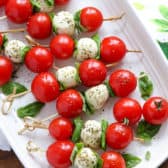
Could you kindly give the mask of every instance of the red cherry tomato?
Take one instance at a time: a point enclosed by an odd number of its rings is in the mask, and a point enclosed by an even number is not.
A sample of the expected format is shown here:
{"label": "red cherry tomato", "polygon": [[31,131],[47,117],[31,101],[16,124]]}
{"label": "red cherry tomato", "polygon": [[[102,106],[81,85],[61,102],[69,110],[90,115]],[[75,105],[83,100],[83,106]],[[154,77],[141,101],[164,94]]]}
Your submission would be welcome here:
{"label": "red cherry tomato", "polygon": [[36,76],[32,82],[31,88],[32,92],[36,98],[38,100],[42,102],[48,102],[54,100],[58,97],[59,93],[59,85],[57,81],[57,80],[53,74],[48,72],[43,72],[45,73],[41,73]]}
{"label": "red cherry tomato", "polygon": [[55,119],[50,123],[49,127],[49,131],[51,136],[58,140],[65,140],[69,139],[72,135],[73,130],[73,126],[71,120],[68,119],[63,117],[59,117]]}
{"label": "red cherry tomato", "polygon": [[128,71],[129,70],[119,69],[121,70],[117,70],[113,72],[110,76],[109,83],[111,88],[115,94],[117,96],[121,97],[125,97],[127,96],[136,89],[137,84],[137,80],[135,76],[132,72]]}
{"label": "red cherry tomato", "polygon": [[4,85],[6,83],[11,79],[13,68],[13,66],[10,60],[4,56],[0,56],[0,86]]}
{"label": "red cherry tomato", "polygon": [[72,164],[70,160],[70,157],[74,147],[74,145],[71,141],[67,140],[65,141],[58,141],[49,146],[46,153],[47,159],[50,164],[55,168],[69,168],[71,165]]}
{"label": "red cherry tomato", "polygon": [[6,2],[5,11],[6,15],[8,18],[10,20],[15,23],[22,23],[27,22],[29,18],[32,14],[32,6],[30,2],[30,0],[8,0],[7,4]]}
{"label": "red cherry tomato", "polygon": [[105,152],[101,155],[102,161],[103,159],[103,164],[102,168],[126,168],[126,164],[124,159],[120,153],[113,151],[107,151],[109,152]]}
{"label": "red cherry tomato", "polygon": [[81,10],[80,18],[80,22],[83,27],[87,29],[88,32],[92,32],[95,31],[102,25],[103,21],[103,17],[101,11],[94,7],[86,7]]}
{"label": "red cherry tomato", "polygon": [[29,69],[33,72],[38,73],[48,71],[51,67],[53,63],[53,57],[51,53],[48,49],[45,48],[40,46],[36,46],[36,47],[31,48],[28,52],[25,57],[25,63],[28,69]]}
{"label": "red cherry tomato", "polygon": [[135,99],[129,98],[123,98],[121,99],[114,104],[113,110],[114,116],[118,122],[123,122],[126,117],[129,121],[130,126],[131,125],[135,124],[140,120],[142,113],[142,109],[139,103]]}
{"label": "red cherry tomato", "polygon": [[106,141],[108,146],[114,149],[123,149],[127,147],[133,139],[133,132],[131,128],[131,127],[128,126],[122,123],[112,123],[112,124],[108,126],[106,133]]}
{"label": "red cherry tomato", "polygon": [[80,64],[79,71],[79,75],[83,85],[87,86],[88,87],[97,85],[101,83],[105,80],[107,71],[106,67],[102,62],[95,59],[89,59],[84,61]]}
{"label": "red cherry tomato", "polygon": [[7,2],[9,0],[0,0],[0,7],[4,6]]}
{"label": "red cherry tomato", "polygon": [[63,116],[64,117],[69,118],[73,118],[79,116],[81,114],[83,105],[83,101],[81,96],[79,92],[73,89],[68,89],[70,90],[67,90],[60,94],[60,95],[57,100],[56,108],[59,114]]}
{"label": "red cherry tomato", "polygon": [[0,47],[2,47],[3,43],[3,36],[0,32]]}
{"label": "red cherry tomato", "polygon": [[168,118],[168,101],[161,97],[152,97],[148,99],[145,103],[143,107],[143,115],[145,120],[151,124],[161,124],[167,120]]}
{"label": "red cherry tomato", "polygon": [[65,59],[70,58],[73,54],[74,49],[75,45],[74,41],[70,36],[61,34],[59,35],[57,35],[51,40],[50,47],[52,54],[55,55],[56,58],[61,59]]}
{"label": "red cherry tomato", "polygon": [[27,30],[30,35],[34,38],[40,39],[44,39],[50,36],[52,31],[52,25],[50,17],[45,13],[39,12],[41,13],[37,13],[32,16],[28,21],[27,26]]}
{"label": "red cherry tomato", "polygon": [[68,0],[55,0],[55,4],[58,5],[64,5],[68,3],[70,1]]}
{"label": "red cherry tomato", "polygon": [[113,36],[109,36],[111,37],[107,37],[102,40],[101,45],[100,52],[101,58],[104,62],[108,63],[112,63],[117,62],[122,60],[125,55],[127,51],[125,44],[120,38]]}

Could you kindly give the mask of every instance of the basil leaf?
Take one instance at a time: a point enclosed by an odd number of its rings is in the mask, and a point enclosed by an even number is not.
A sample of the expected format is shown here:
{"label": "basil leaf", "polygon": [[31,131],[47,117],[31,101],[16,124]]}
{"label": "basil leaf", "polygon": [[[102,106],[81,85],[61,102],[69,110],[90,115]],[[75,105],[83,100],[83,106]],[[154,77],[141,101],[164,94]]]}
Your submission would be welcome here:
{"label": "basil leaf", "polygon": [[8,39],[6,35],[3,35],[3,41],[2,48],[3,50],[6,46],[8,42]]}
{"label": "basil leaf", "polygon": [[36,12],[40,12],[41,6],[40,8],[40,3],[36,1],[38,0],[30,0],[31,3],[33,7],[33,11]]}
{"label": "basil leaf", "polygon": [[99,35],[97,34],[96,34],[91,37],[96,43],[98,48],[98,52],[96,58],[96,59],[100,59],[100,48],[101,40]]}
{"label": "basil leaf", "polygon": [[150,160],[151,156],[151,155],[150,151],[147,151],[145,155],[145,158],[148,162]]}
{"label": "basil leaf", "polygon": [[34,117],[38,114],[45,104],[41,102],[36,101],[36,102],[31,103],[23,107],[20,107],[17,111],[17,113],[18,117],[23,118],[27,116]]}
{"label": "basil leaf", "polygon": [[151,95],[153,91],[153,86],[152,82],[147,75],[148,74],[146,74],[143,72],[141,72],[138,80],[139,88],[141,95],[141,96],[144,100],[148,99]]}
{"label": "basil leaf", "polygon": [[12,94],[14,90],[15,87],[16,91],[16,94],[23,92],[28,90],[26,87],[19,83],[10,81],[10,82],[7,83],[1,87],[2,92],[3,94],[8,95]]}
{"label": "basil leaf", "polygon": [[153,125],[148,123],[144,120],[141,120],[138,125],[137,130],[136,128],[136,133],[137,137],[144,139],[146,142],[150,142],[155,135],[157,134],[160,129],[161,125]]}
{"label": "basil leaf", "polygon": [[123,157],[126,163],[126,167],[128,168],[132,168],[139,164],[141,161],[141,159],[136,156],[135,156],[131,154],[122,154]]}
{"label": "basil leaf", "polygon": [[104,120],[102,120],[101,123],[101,148],[104,150],[106,150],[106,132],[108,125],[108,121]]}
{"label": "basil leaf", "polygon": [[99,155],[95,152],[95,154],[97,158],[97,164],[95,168],[102,168],[103,164],[103,161]]}
{"label": "basil leaf", "polygon": [[162,16],[166,19],[168,19],[168,7],[167,7],[164,5],[160,5],[159,8],[159,10]]}
{"label": "basil leaf", "polygon": [[115,94],[111,88],[111,87],[108,80],[105,80],[104,84],[105,84],[108,90],[109,94],[111,97],[115,97]]}
{"label": "basil leaf", "polygon": [[73,149],[73,150],[70,157],[71,162],[74,163],[74,161],[76,157],[76,156],[80,150],[84,147],[84,144],[82,143],[76,143],[74,148]]}
{"label": "basil leaf", "polygon": [[45,0],[45,2],[46,2],[48,6],[54,6],[54,0]]}
{"label": "basil leaf", "polygon": [[159,19],[155,18],[157,19],[152,19],[153,23],[155,23],[158,27],[163,28],[168,28],[168,21],[163,19]]}
{"label": "basil leaf", "polygon": [[162,42],[158,41],[159,44],[166,57],[168,58],[168,42]]}
{"label": "basil leaf", "polygon": [[74,16],[75,26],[76,29],[78,34],[80,34],[82,32],[87,31],[86,28],[85,28],[81,25],[80,20],[81,10],[80,10],[76,12]]}
{"label": "basil leaf", "polygon": [[85,101],[86,111],[84,111],[85,113],[89,115],[94,114],[95,110],[93,106],[91,105],[87,99],[87,97],[84,92],[84,97]]}
{"label": "basil leaf", "polygon": [[24,62],[24,59],[26,55],[31,48],[32,47],[26,46],[25,47],[21,49],[20,54],[21,57]]}
{"label": "basil leaf", "polygon": [[74,119],[74,123],[75,127],[73,132],[72,139],[73,142],[76,143],[80,140],[81,131],[83,127],[84,123],[85,122],[81,119],[79,118],[75,118],[77,119]]}

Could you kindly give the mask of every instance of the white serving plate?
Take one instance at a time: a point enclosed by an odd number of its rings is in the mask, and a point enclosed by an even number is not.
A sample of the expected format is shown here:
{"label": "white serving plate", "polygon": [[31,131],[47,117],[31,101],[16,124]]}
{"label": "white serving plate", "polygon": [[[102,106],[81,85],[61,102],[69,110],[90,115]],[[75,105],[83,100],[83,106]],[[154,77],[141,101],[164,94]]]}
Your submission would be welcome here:
{"label": "white serving plate", "polygon": [[[104,23],[100,30],[98,32],[102,38],[109,35],[115,35],[121,37],[126,43],[128,49],[139,49],[144,52],[141,54],[128,53],[124,59],[115,69],[122,67],[133,71],[138,76],[141,71],[144,71],[148,73],[154,84],[154,91],[153,95],[162,96],[166,98],[168,97],[167,82],[168,84],[168,63],[156,43],[145,29],[129,3],[124,0],[105,0],[101,1],[95,0],[87,0],[83,1],[75,0],[71,0],[71,2],[64,8],[73,12],[80,8],[87,6],[94,6],[99,8],[103,13],[105,18],[106,17],[114,15],[118,15],[125,11],[126,15],[121,21]],[[0,115],[0,126],[2,130],[16,154],[26,168],[46,168],[50,167],[45,158],[45,153],[41,153],[29,154],[26,149],[26,144],[30,139],[43,149],[47,149],[47,147],[55,140],[51,138],[46,130],[37,130],[33,132],[26,132],[23,136],[19,136],[17,133],[23,126],[23,122],[16,116],[16,109],[21,106],[25,105],[34,100],[33,96],[30,94],[16,100],[13,105],[10,114],[7,116]],[[168,141],[168,123],[164,123],[160,131],[155,137],[151,144],[147,144],[145,145],[134,141],[125,151],[136,155],[142,159],[142,162],[136,168],[157,168],[168,156],[168,151],[166,145]],[[112,107],[117,98],[111,98],[106,105],[102,113],[103,109],[91,116],[86,118],[100,120],[103,118],[113,122],[115,121],[112,115]],[[30,88],[31,81],[34,75],[23,66],[17,74],[20,77],[15,80]],[[56,112],[55,107],[55,101],[47,104],[37,118],[43,118]],[[0,30],[2,30],[13,27],[20,27],[25,25],[14,25],[6,21],[0,21]],[[66,61],[60,61],[56,60],[56,64],[60,67],[74,63],[74,59]],[[129,97],[137,99],[143,104],[144,102],[141,98],[138,89]],[[19,39],[23,40],[24,33],[9,35],[9,39]],[[151,151],[151,157],[150,161],[145,161],[145,155],[146,151]],[[1,101],[4,97],[2,94],[0,94]],[[1,16],[4,11],[0,11]],[[109,72],[114,70],[113,67]],[[56,10],[56,11],[61,10],[61,8]]]}

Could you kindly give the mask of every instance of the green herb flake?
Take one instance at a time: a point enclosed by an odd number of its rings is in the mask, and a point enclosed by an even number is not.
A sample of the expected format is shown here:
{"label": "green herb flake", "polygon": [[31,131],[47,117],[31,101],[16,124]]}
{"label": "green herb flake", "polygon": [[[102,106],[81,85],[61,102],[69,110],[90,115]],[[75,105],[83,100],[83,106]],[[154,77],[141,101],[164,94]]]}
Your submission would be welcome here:
{"label": "green herb flake", "polygon": [[123,157],[126,163],[126,167],[128,168],[132,168],[138,165],[139,163],[140,165],[141,159],[140,158],[131,154],[122,154]]}
{"label": "green herb flake", "polygon": [[150,142],[155,135],[159,132],[161,125],[153,125],[148,123],[144,120],[141,120],[138,125],[137,130],[136,128],[136,133],[137,137],[142,139],[146,142]]}
{"label": "green herb flake", "polygon": [[151,156],[151,155],[150,151],[147,151],[145,155],[145,158],[148,162],[150,160]]}
{"label": "green herb flake", "polygon": [[3,94],[8,95],[12,94],[15,88],[16,90],[16,94],[23,92],[28,90],[26,87],[21,84],[16,82],[11,81],[7,83],[1,87],[1,90]]}
{"label": "green herb flake", "polygon": [[153,91],[153,84],[151,80],[149,78],[145,72],[141,72],[139,77],[138,80],[139,89],[141,94],[141,97],[145,100],[146,100],[152,95]]}
{"label": "green herb flake", "polygon": [[134,5],[136,9],[141,10],[145,9],[144,8],[144,5],[143,4],[138,2],[134,2],[133,5]]}
{"label": "green herb flake", "polygon": [[31,103],[23,107],[20,107],[17,111],[17,113],[18,117],[23,118],[28,116],[31,117],[35,117],[40,111],[44,106],[45,104],[41,102],[36,101],[36,102]]}

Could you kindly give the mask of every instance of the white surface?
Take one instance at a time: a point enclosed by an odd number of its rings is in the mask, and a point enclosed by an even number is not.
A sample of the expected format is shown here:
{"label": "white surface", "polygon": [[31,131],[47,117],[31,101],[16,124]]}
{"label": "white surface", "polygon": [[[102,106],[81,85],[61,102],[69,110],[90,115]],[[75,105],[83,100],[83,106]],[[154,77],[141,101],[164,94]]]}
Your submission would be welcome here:
{"label": "white surface", "polygon": [[[124,11],[126,14],[122,21],[104,23],[98,33],[100,34],[102,38],[109,35],[115,35],[121,37],[126,43],[128,49],[142,49],[143,54],[128,53],[122,62],[115,69],[120,67],[132,70],[137,76],[142,70],[148,73],[154,83],[154,95],[168,97],[168,91],[166,87],[168,82],[167,73],[168,75],[168,64],[159,47],[155,43],[144,29],[144,28],[132,9],[125,0],[103,0],[105,1],[89,0],[82,1],[76,0],[71,0],[71,3],[65,9],[75,12],[74,11],[85,6],[95,6],[102,10],[105,18],[112,15],[119,15]],[[26,145],[28,140],[32,140],[44,149],[54,141],[45,130],[37,130],[33,132],[27,132],[22,136],[18,136],[17,131],[23,127],[23,123],[16,115],[16,109],[34,100],[33,96],[30,94],[18,99],[14,103],[11,113],[7,116],[0,116],[0,126],[2,129],[12,147],[26,168],[48,168],[49,166],[45,158],[45,154],[37,153],[30,155],[26,150]],[[137,168],[155,168],[168,157],[168,151],[166,145],[168,141],[168,123],[165,123],[151,144],[144,145],[134,141],[125,151],[133,154],[139,156],[142,160],[141,164],[138,165]],[[111,98],[102,111],[97,112],[92,116],[86,119],[95,119],[100,120],[103,118],[108,120],[114,122],[111,110],[113,104],[116,100],[116,98]],[[19,78],[16,80],[30,88],[30,83],[34,75],[23,67],[18,74]],[[54,102],[47,104],[37,118],[44,118],[44,117],[55,113],[55,100]],[[56,61],[56,65],[60,67],[69,64],[74,64],[74,59],[66,61]],[[144,101],[140,97],[138,89],[130,96],[139,100],[143,105]],[[14,26],[5,22],[0,22],[0,29],[5,29]],[[146,151],[151,151],[151,157],[150,161],[144,161]],[[23,33],[20,34],[10,35],[10,39],[16,38],[19,39],[23,39]],[[109,73],[114,70],[112,68]]]}

